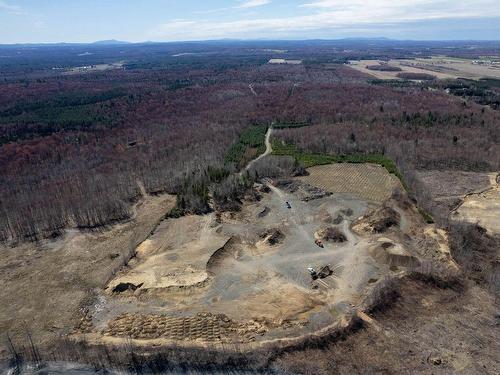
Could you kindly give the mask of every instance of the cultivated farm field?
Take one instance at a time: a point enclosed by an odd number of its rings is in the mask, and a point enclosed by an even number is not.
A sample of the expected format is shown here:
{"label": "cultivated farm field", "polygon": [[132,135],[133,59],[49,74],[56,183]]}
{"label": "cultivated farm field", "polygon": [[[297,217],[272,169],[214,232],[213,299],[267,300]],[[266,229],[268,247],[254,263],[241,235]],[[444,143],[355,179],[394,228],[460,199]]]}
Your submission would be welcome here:
{"label": "cultivated farm field", "polygon": [[395,176],[388,173],[386,169],[378,165],[372,164],[349,164],[331,164],[312,167],[308,169],[309,175],[304,177],[300,177],[301,180],[313,186],[335,193],[347,193],[372,201],[381,202],[389,198],[394,188],[400,186],[400,182]]}
{"label": "cultivated farm field", "polygon": [[463,78],[477,80],[484,78],[491,78],[496,79],[500,78],[500,64],[493,61],[485,60],[480,60],[462,59],[437,56],[427,59],[420,58],[414,59],[392,60],[383,63],[387,66],[402,69],[393,71],[385,70],[373,70],[366,67],[379,65],[381,62],[377,60],[363,60],[350,62],[350,67],[364,73],[369,74],[379,79],[389,80],[400,79],[399,74],[404,73],[423,73],[432,75],[439,79],[452,79]]}

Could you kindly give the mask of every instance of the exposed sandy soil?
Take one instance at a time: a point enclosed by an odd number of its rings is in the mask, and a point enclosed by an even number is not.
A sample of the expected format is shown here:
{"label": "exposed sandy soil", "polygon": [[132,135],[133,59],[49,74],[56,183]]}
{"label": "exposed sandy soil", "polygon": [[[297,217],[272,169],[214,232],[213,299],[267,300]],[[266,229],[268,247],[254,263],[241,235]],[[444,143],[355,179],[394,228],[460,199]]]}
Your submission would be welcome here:
{"label": "exposed sandy soil", "polygon": [[[429,264],[451,269],[457,268],[450,256],[446,233],[424,223],[416,208],[404,195],[381,202],[400,182],[377,165],[345,165],[321,168],[334,182],[323,179],[324,185],[333,187],[333,194],[305,183],[303,177],[288,181],[265,182],[269,188],[266,193],[259,184],[254,187],[261,195],[260,199],[244,201],[240,212],[222,213],[162,220],[176,200],[172,196],[147,197],[137,205],[135,219],[98,233],[70,231],[62,238],[37,244],[26,244],[13,249],[2,249],[6,255],[1,261],[3,287],[0,296],[7,304],[0,307],[1,330],[9,331],[15,338],[22,337],[27,326],[37,342],[43,344],[69,333],[72,339],[116,345],[128,345],[131,341],[144,347],[162,345],[246,345],[253,348],[263,345],[282,343],[345,324],[347,317],[362,313],[377,287],[386,279],[399,277],[406,272]],[[321,276],[313,280],[308,270],[310,266]],[[335,192],[336,184],[341,179],[344,192]],[[317,168],[311,168],[311,176],[320,175]]]}
{"label": "exposed sandy soil", "polygon": [[368,74],[378,79],[391,80],[398,80],[400,79],[397,75],[401,73],[425,73],[430,74],[434,76],[439,79],[457,78],[456,76],[447,72],[442,72],[430,71],[426,69],[414,67],[406,65],[402,65],[399,60],[392,60],[388,62],[388,65],[401,68],[403,71],[380,71],[368,69],[367,66],[376,65],[380,64],[378,60],[362,60],[360,61],[351,61],[349,66],[354,69],[366,74]]}
{"label": "exposed sandy soil", "polygon": [[[470,79],[491,78],[500,78],[500,64],[492,65],[482,65],[475,63],[471,60],[442,57],[435,56],[430,59],[398,60],[390,60],[387,65],[401,68],[403,72],[420,73],[430,74],[440,79],[447,79],[466,78]],[[360,61],[351,61],[350,67],[364,73],[375,77],[379,79],[401,79],[396,76],[401,72],[381,71],[369,70],[365,66],[376,65],[380,64],[378,60],[362,60]]]}
{"label": "exposed sandy soil", "polygon": [[209,226],[215,221],[215,215],[211,214],[202,218],[197,216],[188,216],[173,220],[166,220],[159,225],[154,234],[141,244],[137,249],[136,256],[128,263],[128,267],[124,269],[112,280],[108,286],[110,293],[121,283],[128,283],[141,286],[142,291],[154,288],[185,287],[196,285],[204,282],[207,278],[207,263],[214,252],[223,247],[230,237],[218,234]]}
{"label": "exposed sandy soil", "polygon": [[[240,212],[195,216],[164,220],[153,234],[137,247],[136,255],[96,298],[101,302],[91,310],[78,329],[94,342],[125,344],[131,339],[141,344],[164,345],[180,342],[184,345],[210,343],[264,344],[278,340],[302,337],[340,322],[354,310],[362,307],[379,280],[399,275],[406,270],[420,267],[422,259],[452,267],[446,237],[440,236],[434,227],[424,225],[421,217],[410,201],[387,200],[383,210],[379,203],[341,193],[327,194],[305,184],[298,178],[293,182],[269,184],[270,192],[264,193],[259,201],[245,201]],[[326,240],[320,246],[314,241],[329,227],[331,233],[342,233],[342,241]],[[396,215],[397,219],[392,225],[376,224],[377,230],[359,230],[357,226],[367,228],[374,223],[391,221],[386,216]],[[370,173],[393,181],[389,174],[373,166],[365,166]],[[319,271],[328,266],[320,278],[313,281],[307,267]],[[386,192],[377,187],[381,195],[389,196],[394,186],[386,183]]]}
{"label": "exposed sandy soil", "polygon": [[[247,171],[251,169],[254,164],[268,155],[272,154],[272,147],[270,139],[272,134],[272,127],[269,127],[266,133],[265,138],[265,142],[266,148],[265,152],[260,155],[256,158],[250,161],[246,167],[245,166],[245,171]],[[252,85],[248,86],[251,88],[253,94],[254,93],[257,97],[257,95]]]}
{"label": "exposed sandy soil", "polygon": [[354,195],[361,198],[377,202],[382,202],[391,196],[393,189],[400,186],[400,182],[395,176],[388,173],[383,167],[373,164],[346,164],[332,164],[312,167],[308,169],[309,175],[300,178],[300,180],[312,185],[333,193],[346,193]]}
{"label": "exposed sandy soil", "polygon": [[500,186],[497,184],[492,188],[480,193],[467,195],[463,202],[457,210],[453,212],[452,217],[454,220],[465,221],[471,223],[476,223],[483,228],[486,229],[489,234],[500,235]]}
{"label": "exposed sandy soil", "polygon": [[470,79],[491,78],[500,78],[500,64],[491,65],[487,63],[481,64],[473,62],[473,60],[466,59],[452,58],[441,56],[434,56],[430,59],[422,59],[418,58],[414,60],[400,60],[400,66],[408,66],[408,65],[428,71],[431,75],[437,72],[451,75],[455,78],[466,78]]}
{"label": "exposed sandy soil", "polygon": [[[81,232],[74,230],[67,231],[63,237],[57,239],[25,244],[12,248],[3,246],[0,250],[2,255],[0,259],[0,281],[2,285],[0,292],[0,332],[7,333],[16,341],[20,339],[24,342],[26,333],[30,331],[36,342],[42,344],[72,331],[82,316],[84,307],[97,303],[95,290],[102,290],[112,275],[128,260],[138,244],[144,241],[159,222],[175,203],[175,197],[165,195],[147,198],[135,206],[136,214],[133,220],[99,232]],[[0,343],[0,354],[5,354],[4,349]]]}
{"label": "exposed sandy soil", "polygon": [[428,205],[427,210],[442,219],[448,219],[450,212],[458,207],[466,195],[472,193],[477,193],[489,189],[496,174],[477,172],[449,171],[431,170],[429,171],[416,171],[417,181],[419,185],[418,193],[425,195],[419,198],[423,203]]}
{"label": "exposed sandy soil", "polygon": [[[238,326],[251,325],[254,329],[251,335],[219,335],[219,341],[249,342],[259,339],[263,340],[301,334],[336,320],[329,312],[329,296],[336,294],[335,287],[343,285],[341,304],[356,304],[360,302],[365,282],[378,274],[376,265],[369,265],[368,240],[357,240],[349,231],[349,217],[341,225],[349,240],[344,244],[329,243],[322,250],[314,242],[314,232],[320,227],[323,217],[318,212],[336,216],[340,214],[339,209],[351,207],[357,216],[368,208],[368,203],[352,198],[326,197],[305,203],[292,194],[272,186],[272,191],[264,195],[260,202],[247,202],[241,212],[218,215],[196,216],[165,220],[157,229],[154,234],[138,247],[137,256],[110,283],[102,298],[103,303],[92,317],[97,330],[104,329],[120,314],[160,314],[172,317],[193,318],[202,313],[223,314]],[[324,280],[315,290],[306,267],[320,267],[327,264],[337,267],[338,273]],[[157,337],[165,340],[190,339],[190,333],[174,335],[169,331]],[[112,292],[119,283],[132,283],[138,288],[120,293]],[[351,280],[351,274],[339,272],[350,264],[360,269],[357,278]],[[276,242],[270,240],[276,230],[281,234]],[[268,215],[259,218],[259,214],[268,207]],[[368,258],[368,263],[355,264],[362,258]],[[285,201],[291,202],[292,209],[286,208]]]}
{"label": "exposed sandy soil", "polygon": [[428,193],[438,209],[445,215],[449,215],[452,220],[462,221],[475,224],[477,223],[491,234],[500,234],[500,188],[498,178],[498,173],[483,173],[452,171],[424,171],[417,174],[422,186]]}

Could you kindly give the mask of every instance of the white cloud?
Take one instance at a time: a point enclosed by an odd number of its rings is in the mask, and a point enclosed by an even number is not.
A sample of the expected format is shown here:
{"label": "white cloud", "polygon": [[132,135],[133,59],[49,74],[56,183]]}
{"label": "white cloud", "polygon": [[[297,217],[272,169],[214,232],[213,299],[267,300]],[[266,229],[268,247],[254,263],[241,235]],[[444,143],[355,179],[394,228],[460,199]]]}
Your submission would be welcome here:
{"label": "white cloud", "polygon": [[321,11],[330,11],[347,16],[356,16],[357,13],[362,16],[372,14],[374,22],[387,22],[399,22],[409,20],[420,20],[432,18],[457,18],[480,17],[487,17],[500,14],[500,5],[498,0],[396,0],[320,0],[308,3],[304,3],[299,7],[306,8],[312,8]]}
{"label": "white cloud", "polygon": [[252,8],[262,6],[271,3],[271,0],[248,0],[244,2],[237,8]]}
{"label": "white cloud", "polygon": [[[303,4],[299,8],[298,15],[290,17],[252,18],[221,22],[201,20],[189,21],[189,24],[176,22],[169,22],[159,26],[150,32],[151,37],[173,40],[189,40],[232,37],[238,38],[271,37],[281,34],[314,30],[358,29],[375,25],[394,24],[416,21],[439,19],[490,17],[500,17],[500,7],[497,0],[388,0],[321,0]],[[255,3],[260,0],[250,2]]]}
{"label": "white cloud", "polygon": [[217,13],[227,11],[235,8],[230,8],[226,7],[224,8],[218,8],[214,9],[206,10],[195,11],[195,14],[198,14],[203,15]]}
{"label": "white cloud", "polygon": [[21,7],[16,5],[12,5],[4,1],[0,0],[0,10],[4,10],[12,14],[24,14],[24,12]]}
{"label": "white cloud", "polygon": [[249,0],[241,2],[240,3],[240,4],[236,6],[220,8],[213,9],[207,10],[196,11],[195,14],[202,14],[200,15],[206,14],[204,15],[210,14],[230,11],[255,8],[258,7],[266,5],[271,3],[271,0]]}
{"label": "white cloud", "polygon": [[315,1],[311,3],[306,3],[301,5],[301,7],[322,8],[344,8],[357,6],[368,5],[375,5],[382,6],[391,5],[394,7],[411,3],[423,2],[418,0],[405,0],[397,2],[384,0],[365,0],[367,1],[355,0],[348,1],[342,0],[323,0],[321,1]]}

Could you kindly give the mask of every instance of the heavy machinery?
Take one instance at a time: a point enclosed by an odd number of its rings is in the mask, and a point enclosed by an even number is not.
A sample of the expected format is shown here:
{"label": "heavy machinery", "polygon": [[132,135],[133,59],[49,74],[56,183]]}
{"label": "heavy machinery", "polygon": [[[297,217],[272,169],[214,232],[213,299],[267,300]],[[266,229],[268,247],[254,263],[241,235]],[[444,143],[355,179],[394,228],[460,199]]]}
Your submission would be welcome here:
{"label": "heavy machinery", "polygon": [[320,272],[316,271],[313,267],[308,267],[308,270],[310,274],[312,279],[314,280],[327,278],[329,276],[333,274],[333,272],[329,265],[325,265],[318,271]]}
{"label": "heavy machinery", "polygon": [[313,280],[316,280],[318,277],[318,275],[316,271],[313,267],[308,267],[308,270]]}
{"label": "heavy machinery", "polygon": [[324,245],[322,241],[318,239],[316,239],[315,242],[316,245],[321,248],[324,248]]}

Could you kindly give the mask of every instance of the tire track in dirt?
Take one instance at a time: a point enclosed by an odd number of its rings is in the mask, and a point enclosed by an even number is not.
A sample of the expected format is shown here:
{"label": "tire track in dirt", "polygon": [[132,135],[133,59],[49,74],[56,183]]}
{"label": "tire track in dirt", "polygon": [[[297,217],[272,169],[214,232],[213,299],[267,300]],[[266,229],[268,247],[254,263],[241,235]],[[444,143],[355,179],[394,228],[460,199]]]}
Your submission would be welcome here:
{"label": "tire track in dirt", "polygon": [[[270,140],[270,138],[272,134],[272,127],[269,127],[266,134],[265,139],[266,151],[258,157],[255,159],[249,162],[247,166],[245,167],[245,171],[247,171],[257,162],[261,159],[272,153],[272,146]],[[241,172],[240,175],[242,174]]]}

